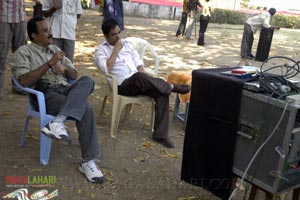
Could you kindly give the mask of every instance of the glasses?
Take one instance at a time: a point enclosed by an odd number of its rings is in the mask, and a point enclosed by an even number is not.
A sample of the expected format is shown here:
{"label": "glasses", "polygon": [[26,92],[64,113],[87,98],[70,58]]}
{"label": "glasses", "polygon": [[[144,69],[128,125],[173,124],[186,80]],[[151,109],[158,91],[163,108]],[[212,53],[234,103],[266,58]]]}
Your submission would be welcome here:
{"label": "glasses", "polygon": [[45,28],[40,30],[37,32],[42,32],[47,33],[51,32],[51,28]]}

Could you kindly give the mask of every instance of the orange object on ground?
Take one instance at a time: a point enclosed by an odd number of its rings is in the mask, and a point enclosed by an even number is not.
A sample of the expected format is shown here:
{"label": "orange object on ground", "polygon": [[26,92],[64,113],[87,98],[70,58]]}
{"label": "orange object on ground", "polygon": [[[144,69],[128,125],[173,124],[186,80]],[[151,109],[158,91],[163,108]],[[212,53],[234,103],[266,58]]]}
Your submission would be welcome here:
{"label": "orange object on ground", "polygon": [[[168,76],[167,82],[171,84],[184,84],[191,85],[192,77],[191,71],[172,71]],[[179,96],[181,103],[185,103],[189,102],[190,98],[190,92],[186,94],[179,94]]]}

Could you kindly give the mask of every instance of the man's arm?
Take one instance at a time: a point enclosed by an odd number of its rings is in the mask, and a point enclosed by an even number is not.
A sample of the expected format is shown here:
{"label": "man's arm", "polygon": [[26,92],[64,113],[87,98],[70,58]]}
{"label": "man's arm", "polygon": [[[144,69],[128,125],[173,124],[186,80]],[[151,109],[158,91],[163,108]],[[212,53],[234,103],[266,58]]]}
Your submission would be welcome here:
{"label": "man's arm", "polygon": [[120,51],[123,47],[122,42],[121,44],[121,40],[117,40],[119,41],[115,44],[114,49],[111,55],[107,60],[106,62],[107,66],[107,70],[110,71],[112,70],[115,64],[116,60],[117,57]]}
{"label": "man's arm", "polygon": [[45,11],[43,11],[45,17],[47,18],[52,16],[56,11],[57,10],[61,8],[62,7],[62,3],[61,0],[53,0],[53,6],[49,9]]}
{"label": "man's arm", "polygon": [[56,51],[53,56],[49,61],[38,68],[19,77],[19,80],[20,84],[26,87],[33,85],[38,81],[39,81],[42,76],[50,69],[51,69],[53,73],[57,74],[62,73],[64,73],[66,77],[72,79],[76,79],[77,77],[77,72],[76,70],[66,66],[67,65],[59,64],[58,62],[63,59],[64,55],[65,54],[61,51]]}
{"label": "man's arm", "polygon": [[27,73],[19,77],[19,81],[22,86],[26,87],[30,87],[30,86],[35,84],[38,80],[39,81],[43,74],[47,72],[51,66],[50,66],[49,62],[47,62],[35,70]]}

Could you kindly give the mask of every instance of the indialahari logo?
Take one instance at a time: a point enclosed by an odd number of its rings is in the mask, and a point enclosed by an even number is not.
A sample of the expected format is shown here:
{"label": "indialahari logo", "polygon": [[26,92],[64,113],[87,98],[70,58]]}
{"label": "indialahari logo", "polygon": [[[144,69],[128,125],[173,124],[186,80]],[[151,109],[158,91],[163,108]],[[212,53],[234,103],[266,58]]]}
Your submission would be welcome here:
{"label": "indialahari logo", "polygon": [[21,188],[3,196],[2,197],[2,198],[7,199],[13,199],[17,198],[19,200],[46,200],[51,199],[57,196],[58,196],[58,190],[54,190],[54,191],[48,194],[48,191],[44,189],[40,190],[35,192],[31,195],[28,194],[28,190],[25,188]]}
{"label": "indialahari logo", "polygon": [[57,189],[50,193],[48,193],[48,190],[44,189],[39,190],[30,195],[25,187],[36,187],[41,188],[50,187],[54,187],[57,181],[56,176],[6,176],[6,187],[20,187],[20,189],[18,189],[8,194],[3,195],[2,193],[1,197],[5,199],[13,199],[17,198],[19,200],[46,200],[51,199],[57,196],[58,196],[58,191]]}
{"label": "indialahari logo", "polygon": [[6,187],[24,187],[29,186],[46,187],[50,187],[55,185],[57,180],[56,177],[57,176],[6,176]]}

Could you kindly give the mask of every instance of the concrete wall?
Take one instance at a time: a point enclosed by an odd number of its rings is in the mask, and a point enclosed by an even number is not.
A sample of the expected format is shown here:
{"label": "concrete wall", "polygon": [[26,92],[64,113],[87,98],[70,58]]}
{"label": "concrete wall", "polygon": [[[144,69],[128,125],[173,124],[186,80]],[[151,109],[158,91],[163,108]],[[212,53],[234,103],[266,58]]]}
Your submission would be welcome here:
{"label": "concrete wall", "polygon": [[170,19],[179,19],[181,18],[182,8],[176,7],[167,6],[163,6],[144,4],[131,2],[123,1],[123,9],[124,15],[132,16],[136,16],[148,18]]}

